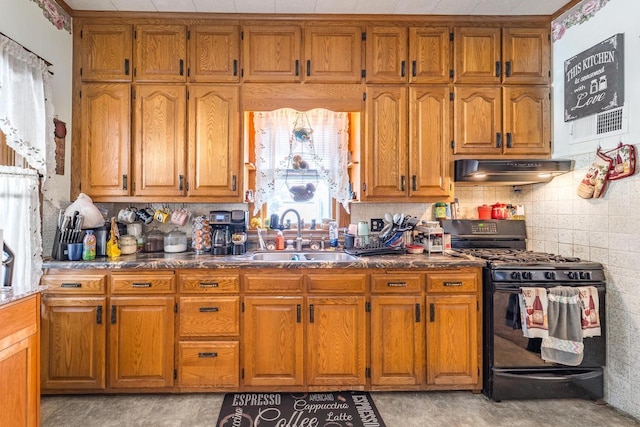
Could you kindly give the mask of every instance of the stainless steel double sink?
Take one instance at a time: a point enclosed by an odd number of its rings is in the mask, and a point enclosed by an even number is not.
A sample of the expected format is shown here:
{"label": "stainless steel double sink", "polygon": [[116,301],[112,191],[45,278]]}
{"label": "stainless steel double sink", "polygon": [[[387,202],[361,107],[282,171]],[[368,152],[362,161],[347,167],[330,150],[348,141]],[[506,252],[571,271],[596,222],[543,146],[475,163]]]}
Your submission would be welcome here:
{"label": "stainless steel double sink", "polygon": [[358,259],[357,257],[341,252],[292,252],[286,251],[284,252],[263,252],[250,255],[250,260],[261,261],[271,261],[275,262],[279,261],[294,262],[331,261],[354,261]]}

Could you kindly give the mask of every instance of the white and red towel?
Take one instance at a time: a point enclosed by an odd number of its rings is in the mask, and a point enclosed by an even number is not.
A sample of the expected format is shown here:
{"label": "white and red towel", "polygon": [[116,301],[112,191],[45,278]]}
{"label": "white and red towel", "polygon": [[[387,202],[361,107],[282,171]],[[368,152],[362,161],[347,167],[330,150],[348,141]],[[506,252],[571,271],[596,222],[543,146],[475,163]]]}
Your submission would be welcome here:
{"label": "white and red towel", "polygon": [[532,338],[548,338],[548,322],[547,311],[548,307],[547,292],[546,288],[540,287],[523,287],[519,296],[521,312],[523,333],[525,337]]}
{"label": "white and red towel", "polygon": [[582,311],[582,322],[581,322],[584,338],[599,336],[601,335],[601,329],[598,291],[596,287],[592,286],[586,287],[578,287]]}

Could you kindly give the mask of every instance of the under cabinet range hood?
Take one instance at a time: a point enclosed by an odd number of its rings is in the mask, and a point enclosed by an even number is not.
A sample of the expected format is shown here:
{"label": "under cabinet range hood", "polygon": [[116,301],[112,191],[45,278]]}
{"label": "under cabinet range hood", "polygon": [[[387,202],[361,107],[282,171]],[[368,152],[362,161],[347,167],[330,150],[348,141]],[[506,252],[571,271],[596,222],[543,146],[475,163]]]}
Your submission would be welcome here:
{"label": "under cabinet range hood", "polygon": [[531,159],[489,159],[485,160],[455,160],[455,181],[457,185],[485,185],[489,186],[508,185],[518,185],[549,182],[555,177],[573,170],[574,160],[559,160],[545,159],[541,160]]}

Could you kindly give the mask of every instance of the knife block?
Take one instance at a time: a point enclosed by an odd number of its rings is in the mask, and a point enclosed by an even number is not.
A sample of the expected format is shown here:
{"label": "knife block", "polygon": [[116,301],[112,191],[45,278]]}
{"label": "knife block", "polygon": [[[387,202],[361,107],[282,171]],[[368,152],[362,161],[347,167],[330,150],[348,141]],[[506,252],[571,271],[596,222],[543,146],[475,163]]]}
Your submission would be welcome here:
{"label": "knife block", "polygon": [[59,227],[57,227],[56,232],[54,238],[52,250],[52,258],[58,260],[67,260],[68,258],[67,247],[67,243],[62,243],[61,240],[62,233]]}

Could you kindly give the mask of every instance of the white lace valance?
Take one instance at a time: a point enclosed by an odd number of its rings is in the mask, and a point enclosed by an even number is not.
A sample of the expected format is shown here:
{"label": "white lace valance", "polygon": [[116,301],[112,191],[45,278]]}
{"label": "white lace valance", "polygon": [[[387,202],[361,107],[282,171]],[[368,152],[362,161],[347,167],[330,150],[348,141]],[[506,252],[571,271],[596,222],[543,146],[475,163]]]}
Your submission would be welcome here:
{"label": "white lace valance", "polygon": [[0,129],[6,136],[7,144],[26,160],[30,166],[38,170],[42,175],[46,176],[48,166],[53,164],[53,150],[47,153],[47,140],[53,137],[53,106],[51,98],[51,78],[45,62],[6,36],[0,35],[0,100]]}

